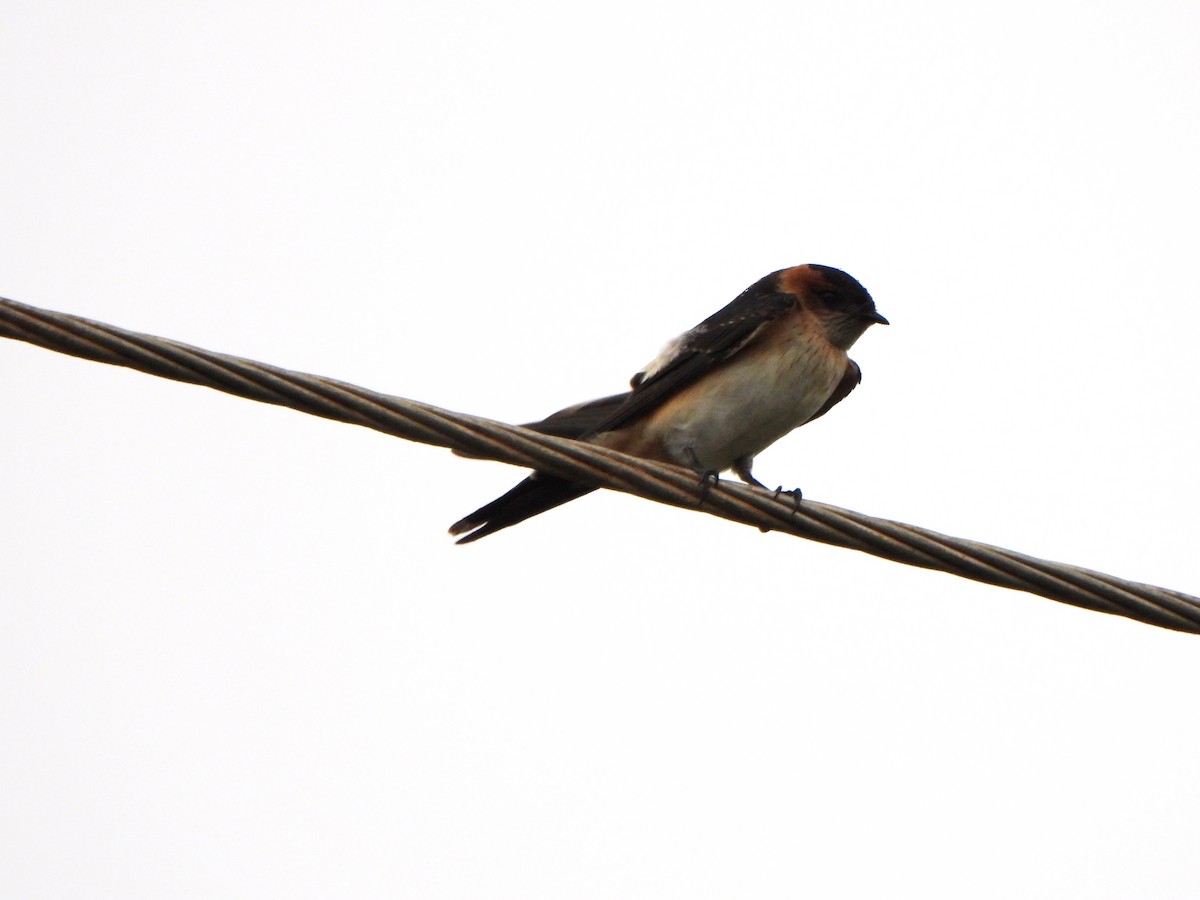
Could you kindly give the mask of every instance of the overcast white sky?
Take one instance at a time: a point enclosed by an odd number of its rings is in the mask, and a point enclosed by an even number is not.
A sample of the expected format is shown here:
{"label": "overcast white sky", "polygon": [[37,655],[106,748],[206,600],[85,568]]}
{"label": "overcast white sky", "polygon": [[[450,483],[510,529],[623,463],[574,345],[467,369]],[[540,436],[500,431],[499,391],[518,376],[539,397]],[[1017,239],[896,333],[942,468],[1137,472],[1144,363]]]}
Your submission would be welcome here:
{"label": "overcast white sky", "polygon": [[[0,17],[0,295],[505,421],[523,421],[617,389],[663,345],[771,270],[807,261],[839,266],[862,280],[893,327],[871,330],[854,349],[865,382],[844,405],[760,456],[756,474],[830,503],[1194,593],[1200,592],[1196,539],[1200,196],[1200,6],[1194,3],[814,4],[554,3],[9,3]],[[453,547],[445,527],[521,478],[519,470],[4,340],[0,346],[0,894],[7,897],[990,897],[1193,898],[1200,879],[1200,639],[619,496],[598,494],[467,548]]]}

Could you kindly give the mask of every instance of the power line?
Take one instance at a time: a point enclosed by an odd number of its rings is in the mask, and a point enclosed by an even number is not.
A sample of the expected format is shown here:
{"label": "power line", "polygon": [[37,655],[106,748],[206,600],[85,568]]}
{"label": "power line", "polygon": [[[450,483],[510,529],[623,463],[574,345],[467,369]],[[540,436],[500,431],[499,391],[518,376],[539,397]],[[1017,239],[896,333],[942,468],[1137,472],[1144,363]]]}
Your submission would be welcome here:
{"label": "power line", "polygon": [[663,503],[700,511],[748,525],[860,551],[909,565],[944,571],[969,579],[1031,593],[1067,604],[1118,615],[1177,631],[1200,633],[1200,598],[941,534],[915,526],[877,518],[806,499],[797,508],[790,497],[724,481],[703,495],[694,472],[385,394],[319,376],[292,371],[0,298],[0,336],[25,341],[51,350],[193,384],[372,429],[417,442],[447,447],[469,456],[492,459],[622,491]]}

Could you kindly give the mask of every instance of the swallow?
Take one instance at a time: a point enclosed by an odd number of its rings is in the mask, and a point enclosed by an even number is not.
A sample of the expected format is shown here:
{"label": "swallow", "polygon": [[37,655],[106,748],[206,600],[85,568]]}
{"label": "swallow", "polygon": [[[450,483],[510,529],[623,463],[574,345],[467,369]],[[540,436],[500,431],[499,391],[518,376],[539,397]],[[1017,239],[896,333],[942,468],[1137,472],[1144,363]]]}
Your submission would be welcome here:
{"label": "swallow", "polygon": [[[756,282],[721,310],[670,342],[652,362],[631,378],[629,391],[569,407],[524,427],[548,435],[569,438],[694,470],[706,486],[715,483],[720,472],[732,469],[744,483],[766,489],[751,473],[754,457],[785,434],[820,417],[851,393],[861,380],[861,369],[846,353],[871,324],[888,324],[863,286],[851,276],[833,267],[810,264],[778,270]],[[453,524],[448,531],[463,545],[597,490],[597,486],[536,471],[510,491]]]}

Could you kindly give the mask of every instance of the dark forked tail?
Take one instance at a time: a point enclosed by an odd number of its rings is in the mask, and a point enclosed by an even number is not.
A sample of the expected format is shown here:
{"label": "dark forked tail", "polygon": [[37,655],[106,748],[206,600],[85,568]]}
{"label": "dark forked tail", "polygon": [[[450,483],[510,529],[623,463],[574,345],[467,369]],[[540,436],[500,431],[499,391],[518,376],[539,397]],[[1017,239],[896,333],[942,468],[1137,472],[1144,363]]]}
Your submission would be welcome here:
{"label": "dark forked tail", "polygon": [[[567,480],[544,473],[535,472],[508,492],[455,523],[448,531],[453,535],[467,535],[457,540],[458,545],[469,543],[594,491],[596,487]],[[630,396],[627,392],[572,406],[555,413],[542,421],[528,424],[523,427],[545,434],[574,439],[586,439]]]}
{"label": "dark forked tail", "polygon": [[596,486],[570,481],[547,474],[535,472],[506,493],[455,523],[449,528],[450,535],[458,535],[470,532],[455,543],[461,544],[469,543],[594,491]]}

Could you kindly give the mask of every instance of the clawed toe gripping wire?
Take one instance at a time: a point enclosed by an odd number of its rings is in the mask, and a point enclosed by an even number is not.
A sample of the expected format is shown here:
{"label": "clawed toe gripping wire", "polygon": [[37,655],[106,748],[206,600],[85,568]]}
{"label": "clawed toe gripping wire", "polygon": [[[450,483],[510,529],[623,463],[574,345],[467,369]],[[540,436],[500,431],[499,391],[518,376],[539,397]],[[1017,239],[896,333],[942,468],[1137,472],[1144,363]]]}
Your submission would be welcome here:
{"label": "clawed toe gripping wire", "polygon": [[51,350],[190,383],[332,419],[370,428],[395,436],[598,485],[753,526],[860,551],[905,564],[932,569],[1175,630],[1200,634],[1200,598],[941,534],[918,527],[872,517],[820,503],[722,481],[706,490],[699,508],[696,474],[688,469],[655,463],[609,450],[423,404],[333,380],[221,354],[0,298],[0,336],[25,341]]}

